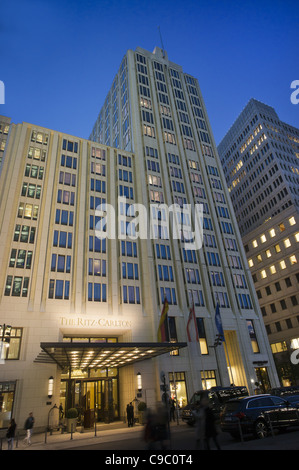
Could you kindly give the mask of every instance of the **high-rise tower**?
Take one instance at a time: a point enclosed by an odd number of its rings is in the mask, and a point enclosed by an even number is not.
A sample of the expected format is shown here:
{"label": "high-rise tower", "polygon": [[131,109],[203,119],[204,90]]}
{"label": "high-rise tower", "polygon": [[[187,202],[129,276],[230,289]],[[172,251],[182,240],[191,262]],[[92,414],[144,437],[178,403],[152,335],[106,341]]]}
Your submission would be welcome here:
{"label": "high-rise tower", "polygon": [[[89,141],[29,123],[11,124],[0,180],[1,201],[0,210],[0,298],[1,334],[6,337],[0,384],[8,421],[12,405],[17,422],[22,421],[30,408],[40,426],[46,425],[51,404],[62,403],[65,409],[76,405],[81,411],[81,422],[88,426],[94,417],[99,420],[119,419],[124,416],[127,403],[136,397],[151,406],[161,398],[161,372],[171,393],[182,407],[196,390],[218,385],[246,385],[251,393],[257,380],[265,390],[278,384],[276,372],[247,261],[205,108],[197,80],[168,59],[166,53],[158,48],[152,53],[139,48],[125,55]],[[192,231],[196,204],[203,206],[203,246],[191,248],[184,240]],[[157,332],[163,306],[167,299],[168,306],[170,341],[159,342]],[[99,236],[99,225],[108,206],[115,217],[115,236]],[[174,236],[174,222],[168,215],[168,209],[175,204],[180,208],[188,207],[191,212],[179,213],[182,230]],[[220,309],[225,342],[215,347],[216,329],[215,316],[217,304]],[[141,207],[151,218],[151,232],[138,236],[144,227],[138,218]],[[197,324],[198,340],[191,342],[187,333],[188,322],[191,336]],[[189,324],[189,313],[194,305],[195,321]]]}
{"label": "high-rise tower", "polygon": [[220,143],[218,149],[242,238],[261,308],[262,313],[281,383],[285,385],[299,383],[298,366],[291,361],[291,355],[299,346],[299,324],[298,320],[299,308],[298,284],[299,280],[298,266],[299,256],[298,246],[299,238],[299,192],[298,188],[299,178],[299,130],[281,121],[274,108],[252,98],[231,127]]}

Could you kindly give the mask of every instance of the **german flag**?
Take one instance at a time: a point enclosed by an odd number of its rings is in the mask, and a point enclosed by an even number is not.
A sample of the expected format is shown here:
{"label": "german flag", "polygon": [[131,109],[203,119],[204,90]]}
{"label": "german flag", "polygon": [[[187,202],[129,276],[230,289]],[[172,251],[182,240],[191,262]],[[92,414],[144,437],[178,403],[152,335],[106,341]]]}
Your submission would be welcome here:
{"label": "german flag", "polygon": [[169,342],[170,338],[169,339],[169,334],[168,315],[169,305],[167,299],[165,299],[164,302],[163,309],[161,315],[157,336],[158,336],[158,342]]}

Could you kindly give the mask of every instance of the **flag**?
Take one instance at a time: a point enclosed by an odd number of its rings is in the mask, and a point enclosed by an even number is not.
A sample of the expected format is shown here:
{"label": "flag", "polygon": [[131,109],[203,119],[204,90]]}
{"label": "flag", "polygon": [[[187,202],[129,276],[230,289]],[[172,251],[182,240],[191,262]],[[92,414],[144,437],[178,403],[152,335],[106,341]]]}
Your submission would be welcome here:
{"label": "flag", "polygon": [[215,319],[216,327],[218,331],[218,335],[219,339],[223,342],[225,341],[223,327],[222,328],[222,323],[220,313],[220,308],[218,303],[217,303],[215,315]]}
{"label": "flag", "polygon": [[158,341],[161,342],[169,342],[169,332],[168,317],[168,313],[169,307],[167,299],[165,299],[164,302],[163,308],[160,319],[158,330]]}
{"label": "flag", "polygon": [[195,335],[195,339],[198,343],[199,339],[198,330],[197,325],[194,307],[194,302],[193,305],[191,309],[190,310],[187,325],[187,332],[188,340],[189,342],[194,341],[194,335],[191,336],[190,331],[193,331],[191,330],[190,329],[190,325],[192,322],[193,320],[194,324]]}

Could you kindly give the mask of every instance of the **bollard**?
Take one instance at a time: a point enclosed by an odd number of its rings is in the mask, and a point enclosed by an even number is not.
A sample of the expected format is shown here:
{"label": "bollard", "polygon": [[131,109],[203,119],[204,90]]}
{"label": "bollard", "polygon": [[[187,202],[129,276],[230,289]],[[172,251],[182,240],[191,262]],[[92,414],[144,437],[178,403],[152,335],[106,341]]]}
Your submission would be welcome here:
{"label": "bollard", "polygon": [[2,440],[3,440],[1,436],[0,443],[0,450],[2,450]]}
{"label": "bollard", "polygon": [[71,441],[73,438],[73,422],[71,425]]}
{"label": "bollard", "polygon": [[16,444],[16,448],[18,448],[19,437],[19,433],[17,433]]}
{"label": "bollard", "polygon": [[45,445],[47,442],[47,428],[45,431]]}
{"label": "bollard", "polygon": [[239,431],[242,444],[244,441],[242,430],[241,424],[240,422],[240,418],[236,418],[238,419],[238,423]]}

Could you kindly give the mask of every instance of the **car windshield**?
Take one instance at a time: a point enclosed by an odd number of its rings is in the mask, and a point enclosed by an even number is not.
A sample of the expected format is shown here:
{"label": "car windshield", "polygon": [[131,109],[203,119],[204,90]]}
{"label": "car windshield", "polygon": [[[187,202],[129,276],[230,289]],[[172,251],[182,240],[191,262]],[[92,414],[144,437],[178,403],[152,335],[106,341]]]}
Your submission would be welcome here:
{"label": "car windshield", "polygon": [[230,401],[226,403],[224,410],[225,413],[232,413],[238,411],[240,409],[240,405],[241,405],[239,401]]}

